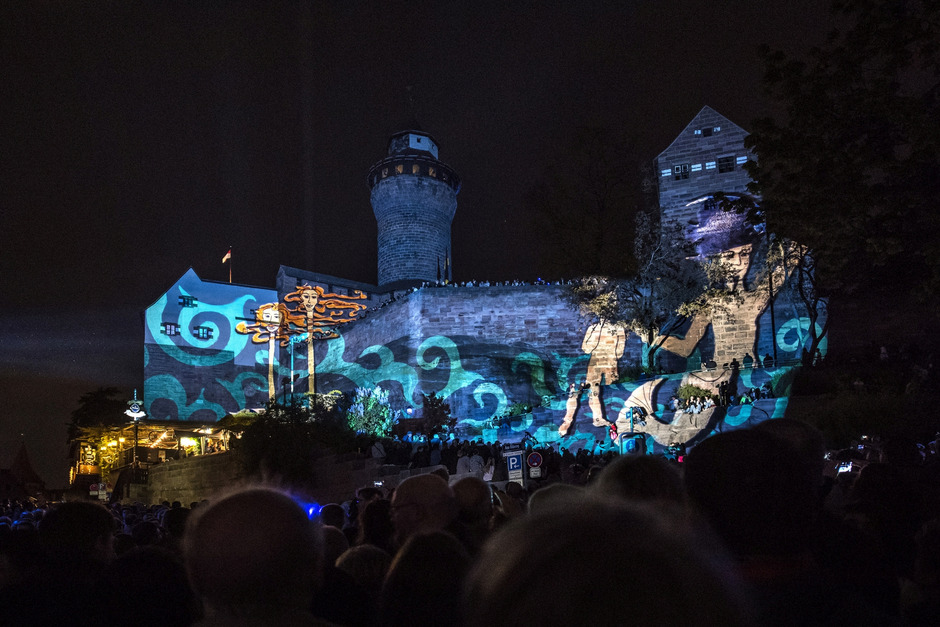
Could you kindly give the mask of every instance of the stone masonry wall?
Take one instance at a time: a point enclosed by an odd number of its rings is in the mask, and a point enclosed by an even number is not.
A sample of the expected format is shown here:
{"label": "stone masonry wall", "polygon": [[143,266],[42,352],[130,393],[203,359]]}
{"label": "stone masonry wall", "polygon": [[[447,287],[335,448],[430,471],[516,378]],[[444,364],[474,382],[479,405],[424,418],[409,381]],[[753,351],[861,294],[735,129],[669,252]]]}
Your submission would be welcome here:
{"label": "stone masonry wall", "polygon": [[444,263],[450,255],[451,224],[456,208],[456,192],[446,183],[425,177],[401,175],[379,181],[372,189],[371,201],[378,225],[378,284],[385,285],[399,280],[438,281]]}
{"label": "stone masonry wall", "polygon": [[[535,402],[545,395],[560,395],[571,381],[584,379],[587,357],[581,347],[588,324],[594,321],[580,315],[576,306],[566,298],[567,286],[534,286],[441,287],[416,290],[343,330],[342,344],[344,348],[342,360],[319,367],[318,390],[380,385],[387,388],[396,380],[400,385],[391,387],[397,399],[420,407],[420,394],[446,389],[454,415],[483,419],[515,402]],[[636,335],[629,334],[620,362],[621,366],[639,364],[640,342]],[[316,349],[321,357],[330,347],[321,345]]]}
{"label": "stone masonry wall", "polygon": [[211,498],[218,493],[236,487],[241,481],[234,454],[226,453],[189,457],[183,459],[170,461],[151,467],[147,486],[131,486],[137,489],[137,494],[132,493],[130,499],[152,504],[166,500],[172,502],[177,500],[187,506],[192,502]]}

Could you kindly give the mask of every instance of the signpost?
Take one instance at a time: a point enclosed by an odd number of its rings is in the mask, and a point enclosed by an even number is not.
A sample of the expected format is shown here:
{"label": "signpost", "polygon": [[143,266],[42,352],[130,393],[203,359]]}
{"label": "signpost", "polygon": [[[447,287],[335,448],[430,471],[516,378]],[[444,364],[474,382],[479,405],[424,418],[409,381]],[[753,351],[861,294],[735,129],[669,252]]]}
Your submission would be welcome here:
{"label": "signpost", "polygon": [[539,478],[542,476],[541,467],[543,460],[542,456],[538,451],[533,451],[527,456],[527,461],[530,471],[529,473],[531,478]]}
{"label": "signpost", "polygon": [[139,420],[147,415],[142,409],[140,403],[137,398],[137,391],[135,388],[134,393],[134,399],[127,402],[129,408],[124,413],[134,421],[134,438],[133,461],[133,466],[135,474],[138,464],[138,452],[137,450],[139,442]]}
{"label": "signpost", "polygon": [[525,450],[508,450],[503,452],[503,455],[506,460],[508,473],[508,480],[516,482],[524,486],[523,461]]}

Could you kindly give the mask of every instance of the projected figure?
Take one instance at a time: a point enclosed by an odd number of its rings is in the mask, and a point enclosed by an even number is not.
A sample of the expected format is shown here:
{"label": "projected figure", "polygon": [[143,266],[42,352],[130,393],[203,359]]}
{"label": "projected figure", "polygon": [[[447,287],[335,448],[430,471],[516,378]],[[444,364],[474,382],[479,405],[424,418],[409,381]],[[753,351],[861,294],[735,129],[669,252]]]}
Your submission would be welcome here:
{"label": "projected figure", "polygon": [[579,386],[575,383],[571,383],[568,390],[568,399],[566,405],[566,413],[563,422],[558,431],[560,435],[565,435],[570,427],[578,408],[582,392],[590,386],[585,382]]}
{"label": "projected figure", "polygon": [[288,310],[291,324],[308,332],[307,349],[308,379],[308,390],[315,393],[315,370],[314,339],[328,339],[337,337],[334,327],[355,320],[358,312],[366,308],[365,304],[353,302],[367,298],[358,290],[351,296],[342,296],[338,294],[327,293],[319,286],[302,285],[295,291],[285,295],[284,301],[290,303],[298,303],[295,308]]}
{"label": "projected figure", "polygon": [[[597,427],[609,427],[612,440],[616,436],[616,428],[613,422],[607,420],[601,399],[602,386],[616,382],[619,378],[618,361],[625,349],[626,335],[624,328],[605,319],[601,319],[588,328],[582,342],[582,351],[590,355],[584,387],[589,389],[588,400],[592,415],[593,425]],[[580,402],[580,390],[573,396],[570,387],[566,415],[560,433],[564,434],[570,426]]]}
{"label": "projected figure", "polygon": [[280,339],[283,344],[289,336],[288,327],[288,319],[289,315],[286,307],[280,303],[269,303],[261,306],[255,311],[255,320],[251,325],[240,321],[236,326],[236,332],[244,334],[252,333],[252,341],[256,343],[268,342],[268,390],[270,400],[275,397],[274,377],[275,341]]}
{"label": "projected figure", "polygon": [[[745,286],[745,280],[752,263],[753,248],[751,244],[732,247],[719,253],[733,272],[727,287],[738,294],[727,315],[741,319],[745,324],[736,325],[734,334],[722,333],[722,328],[713,328],[715,345],[714,351],[716,355],[731,355],[754,351],[757,338],[757,321],[769,304],[771,291],[764,286]],[[661,349],[686,358],[691,355],[712,323],[711,314],[696,313],[691,320],[689,328],[683,337],[657,337],[656,342],[661,342]],[[782,268],[778,267],[773,270],[772,294],[779,293],[787,279]],[[737,337],[745,332],[747,337]]]}

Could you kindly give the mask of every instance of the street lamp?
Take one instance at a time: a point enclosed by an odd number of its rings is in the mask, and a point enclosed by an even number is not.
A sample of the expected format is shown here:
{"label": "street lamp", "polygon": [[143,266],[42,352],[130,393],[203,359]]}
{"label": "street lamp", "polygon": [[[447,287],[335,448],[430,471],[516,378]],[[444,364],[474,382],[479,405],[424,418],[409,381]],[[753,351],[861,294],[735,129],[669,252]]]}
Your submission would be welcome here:
{"label": "street lamp", "polygon": [[137,391],[135,388],[134,393],[134,399],[127,402],[129,407],[124,413],[134,421],[134,438],[133,461],[133,465],[136,470],[138,462],[137,455],[139,427],[139,420],[147,415],[142,409],[140,403],[137,398]]}

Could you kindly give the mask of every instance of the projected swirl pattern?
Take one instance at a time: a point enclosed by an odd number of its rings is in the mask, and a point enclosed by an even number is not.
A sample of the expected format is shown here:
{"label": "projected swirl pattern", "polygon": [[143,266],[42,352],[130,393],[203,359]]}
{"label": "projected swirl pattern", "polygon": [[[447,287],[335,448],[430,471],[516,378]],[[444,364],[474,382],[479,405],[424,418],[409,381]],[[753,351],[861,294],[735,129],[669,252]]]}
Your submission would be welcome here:
{"label": "projected swirl pattern", "polygon": [[[369,332],[350,327],[357,342],[349,344],[345,329],[364,308],[361,294],[344,297],[304,285],[278,303],[275,291],[203,281],[190,271],[145,312],[145,406],[152,419],[213,421],[241,409],[262,407],[273,394],[284,394],[286,381],[295,381],[298,393],[306,392],[315,372],[319,392],[380,386],[388,391],[395,410],[420,410],[422,394],[434,392],[451,404],[458,419],[458,436],[507,441],[519,440],[526,432],[543,442],[557,442],[564,446],[622,446],[641,433],[660,447],[697,440],[717,429],[735,428],[784,413],[786,398],[767,399],[748,405],[712,409],[692,417],[668,409],[668,399],[685,383],[711,390],[732,375],[727,370],[689,372],[633,382],[613,381],[636,353],[637,336],[599,323],[569,330],[569,349],[561,350],[537,343],[502,343],[499,337],[433,334],[415,337],[413,331],[375,343],[368,342]],[[809,321],[804,316],[778,321],[775,337],[781,360],[798,356],[805,343]],[[786,376],[787,368],[749,368],[736,372],[736,389],[757,388]],[[305,333],[314,338],[319,354],[314,358],[312,343],[289,359],[290,340]],[[641,407],[648,417],[642,425],[630,420],[632,407]],[[531,404],[531,411],[508,417],[510,406],[521,403]],[[603,383],[596,390],[571,397],[585,383]],[[695,347],[676,344],[676,354],[687,356]]]}

